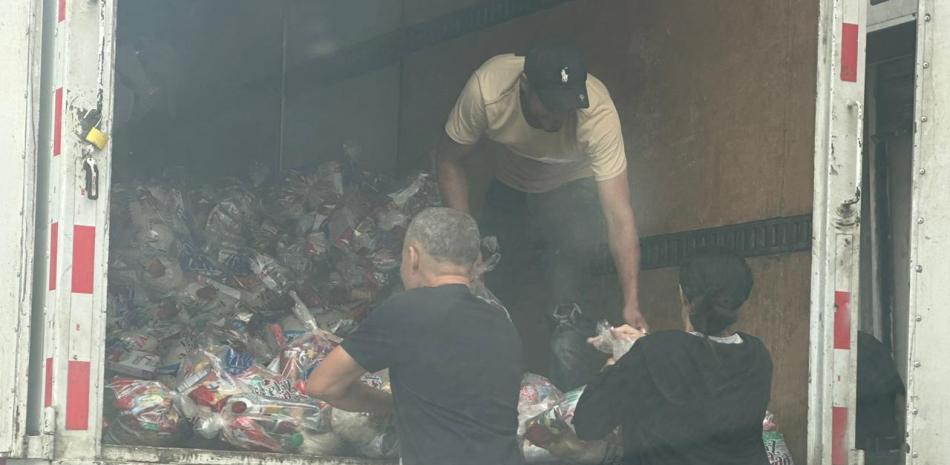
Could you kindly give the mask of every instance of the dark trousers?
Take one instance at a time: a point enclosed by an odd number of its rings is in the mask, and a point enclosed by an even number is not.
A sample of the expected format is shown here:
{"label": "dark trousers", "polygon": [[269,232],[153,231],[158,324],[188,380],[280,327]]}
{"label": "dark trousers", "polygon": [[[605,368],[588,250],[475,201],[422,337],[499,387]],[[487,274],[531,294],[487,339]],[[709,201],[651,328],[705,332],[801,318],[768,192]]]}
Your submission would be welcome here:
{"label": "dark trousers", "polygon": [[619,299],[612,299],[604,288],[607,281],[616,287],[615,279],[606,279],[597,272],[608,256],[606,226],[595,182],[591,179],[581,179],[542,194],[531,194],[518,191],[494,180],[489,188],[481,214],[480,227],[483,236],[498,236],[502,258],[497,268],[486,276],[486,284],[508,308],[522,336],[530,369],[543,372],[548,356],[548,316],[557,304],[578,303],[585,313],[595,318],[612,318],[619,313]]}

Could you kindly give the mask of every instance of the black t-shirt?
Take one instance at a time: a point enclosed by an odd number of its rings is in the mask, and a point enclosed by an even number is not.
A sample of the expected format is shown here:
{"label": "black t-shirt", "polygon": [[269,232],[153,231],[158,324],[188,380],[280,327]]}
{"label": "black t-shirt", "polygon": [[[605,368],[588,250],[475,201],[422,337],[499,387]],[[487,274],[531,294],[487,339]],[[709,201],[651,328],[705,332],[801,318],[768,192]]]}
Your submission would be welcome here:
{"label": "black t-shirt", "polygon": [[439,287],[413,289],[388,299],[362,322],[360,328],[345,340],[342,346],[363,368],[371,372],[389,368],[402,458],[404,465],[517,465],[523,462],[517,439],[517,405],[523,369],[522,350],[518,334],[505,313],[472,295],[465,285],[448,285]]}
{"label": "black t-shirt", "polygon": [[740,332],[743,342],[739,344],[718,343],[681,331],[663,331],[641,337],[626,355],[587,386],[575,410],[573,424],[581,439],[600,439],[622,424],[624,463],[640,465],[769,465],[762,435],[762,424],[770,396],[772,367],[770,355],[760,340]]}

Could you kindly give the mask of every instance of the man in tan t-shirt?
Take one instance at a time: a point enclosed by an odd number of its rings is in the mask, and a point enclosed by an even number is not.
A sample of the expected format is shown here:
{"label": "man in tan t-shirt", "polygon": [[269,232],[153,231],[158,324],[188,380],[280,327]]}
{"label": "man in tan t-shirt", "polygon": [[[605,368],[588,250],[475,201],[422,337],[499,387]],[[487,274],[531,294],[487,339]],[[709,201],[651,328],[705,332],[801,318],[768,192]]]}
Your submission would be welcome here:
{"label": "man in tan t-shirt", "polygon": [[572,45],[550,45],[534,49],[525,56],[499,55],[487,61],[470,77],[446,123],[445,134],[436,155],[439,183],[444,199],[449,207],[469,211],[468,182],[461,160],[474,151],[477,142],[486,137],[508,148],[496,162],[495,176],[481,214],[482,236],[498,235],[503,257],[499,269],[488,275],[488,283],[502,301],[513,298],[525,275],[538,270],[545,275],[555,304],[579,303],[582,308],[598,306],[591,266],[606,242],[615,262],[623,294],[622,318],[636,328],[647,329],[638,305],[639,243],[630,199],[625,151],[619,116],[604,83],[589,75],[582,54]]}

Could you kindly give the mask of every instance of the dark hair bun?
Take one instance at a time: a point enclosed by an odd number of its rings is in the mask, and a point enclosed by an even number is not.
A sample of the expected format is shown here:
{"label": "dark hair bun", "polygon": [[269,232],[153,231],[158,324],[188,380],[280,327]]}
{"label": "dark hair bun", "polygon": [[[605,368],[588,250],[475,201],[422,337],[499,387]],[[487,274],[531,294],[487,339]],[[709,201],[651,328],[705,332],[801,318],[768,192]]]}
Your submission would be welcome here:
{"label": "dark hair bun", "polygon": [[739,309],[749,297],[753,284],[753,279],[751,271],[744,259],[731,250],[718,248],[698,249],[680,269],[680,284],[687,300],[692,307],[690,322],[697,331],[709,335],[719,334],[737,321]]}

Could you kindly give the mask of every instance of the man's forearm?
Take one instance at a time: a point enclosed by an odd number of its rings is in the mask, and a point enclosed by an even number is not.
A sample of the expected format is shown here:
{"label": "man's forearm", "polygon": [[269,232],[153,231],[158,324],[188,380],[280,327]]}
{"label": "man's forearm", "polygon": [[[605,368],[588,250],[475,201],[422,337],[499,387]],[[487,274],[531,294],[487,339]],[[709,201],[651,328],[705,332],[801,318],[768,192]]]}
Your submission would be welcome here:
{"label": "man's forearm", "polygon": [[469,212],[468,186],[468,182],[466,174],[460,160],[449,158],[441,157],[437,159],[437,168],[438,182],[442,197],[447,207]]}
{"label": "man's forearm", "polygon": [[331,398],[325,398],[321,400],[329,402],[333,407],[346,411],[355,412],[366,412],[378,414],[388,414],[392,412],[393,406],[393,399],[390,393],[369,386],[360,382],[351,385],[342,396]]}
{"label": "man's forearm", "polygon": [[[617,271],[624,298],[624,307],[625,311],[633,309],[639,311],[638,298],[638,283],[640,252],[639,239],[631,221],[626,226],[618,222],[608,223],[608,240]],[[629,315],[624,315],[625,319],[629,319]]]}

